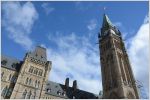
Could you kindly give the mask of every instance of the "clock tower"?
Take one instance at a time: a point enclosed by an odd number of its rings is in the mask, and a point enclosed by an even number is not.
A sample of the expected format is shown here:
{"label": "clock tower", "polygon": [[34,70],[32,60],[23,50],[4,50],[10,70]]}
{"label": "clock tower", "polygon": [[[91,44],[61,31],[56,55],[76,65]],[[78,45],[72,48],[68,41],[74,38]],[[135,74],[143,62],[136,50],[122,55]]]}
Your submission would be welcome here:
{"label": "clock tower", "polygon": [[100,58],[101,64],[102,78],[103,94],[103,98],[108,99],[119,99],[123,98],[132,99],[138,99],[139,97],[137,88],[135,83],[135,79],[133,75],[133,73],[128,57],[124,44],[122,38],[121,33],[111,22],[106,14],[105,15],[104,13],[102,26],[101,31],[101,35],[100,32],[98,36],[99,40]]}

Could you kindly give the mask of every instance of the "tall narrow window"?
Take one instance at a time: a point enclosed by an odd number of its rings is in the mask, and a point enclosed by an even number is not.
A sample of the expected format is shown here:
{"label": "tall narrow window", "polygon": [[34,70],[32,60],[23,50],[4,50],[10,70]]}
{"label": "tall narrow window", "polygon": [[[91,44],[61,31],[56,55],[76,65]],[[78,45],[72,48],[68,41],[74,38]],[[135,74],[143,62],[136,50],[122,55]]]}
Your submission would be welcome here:
{"label": "tall narrow window", "polygon": [[11,79],[11,82],[14,83],[15,78],[14,74]]}
{"label": "tall narrow window", "polygon": [[27,93],[26,88],[22,95],[22,99],[25,99]]}
{"label": "tall narrow window", "polygon": [[36,94],[36,90],[32,96],[32,99],[35,99]]}
{"label": "tall narrow window", "polygon": [[2,72],[1,75],[1,80],[3,78],[4,74],[4,72]]}
{"label": "tall narrow window", "polygon": [[10,96],[12,92],[12,88],[9,88],[6,96],[10,97],[8,96]]}
{"label": "tall narrow window", "polygon": [[41,69],[41,77],[43,73],[43,72]]}
{"label": "tall narrow window", "polygon": [[33,73],[33,68],[34,70],[33,66],[31,69],[31,73]]}
{"label": "tall narrow window", "polygon": [[30,90],[27,95],[26,99],[30,99],[32,94]]}
{"label": "tall narrow window", "polygon": [[8,81],[11,81],[12,75],[10,73]]}
{"label": "tall narrow window", "polygon": [[29,85],[31,85],[32,81],[30,77],[29,81]]}
{"label": "tall narrow window", "polygon": [[38,89],[40,86],[40,81],[38,81]]}
{"label": "tall narrow window", "polygon": [[37,79],[35,82],[35,87],[37,87]]}
{"label": "tall narrow window", "polygon": [[27,77],[25,85],[26,83],[27,85],[29,81],[29,77],[28,79]]}
{"label": "tall narrow window", "polygon": [[1,94],[2,97],[5,97],[7,93],[8,89],[7,85],[3,90]]}

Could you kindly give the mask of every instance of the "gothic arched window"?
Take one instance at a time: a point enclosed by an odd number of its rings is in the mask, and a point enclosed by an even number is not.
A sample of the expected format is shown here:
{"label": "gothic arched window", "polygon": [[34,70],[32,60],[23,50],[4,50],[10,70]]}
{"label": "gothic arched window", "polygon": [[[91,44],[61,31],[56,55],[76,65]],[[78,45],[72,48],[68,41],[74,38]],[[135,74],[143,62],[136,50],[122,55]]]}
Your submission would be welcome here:
{"label": "gothic arched window", "polygon": [[7,85],[3,90],[1,94],[2,97],[5,97],[7,93],[8,89]]}
{"label": "gothic arched window", "polygon": [[38,81],[38,89],[40,86],[40,81]]}
{"label": "gothic arched window", "polygon": [[36,94],[36,90],[32,96],[32,99],[35,99]]}
{"label": "gothic arched window", "polygon": [[11,81],[12,75],[10,73],[8,81]]}
{"label": "gothic arched window", "polygon": [[22,99],[25,99],[27,93],[26,88],[22,95]]}
{"label": "gothic arched window", "polygon": [[35,87],[37,87],[37,79],[35,82]]}
{"label": "gothic arched window", "polygon": [[15,83],[15,78],[17,78],[13,75],[11,79],[11,82]]}
{"label": "gothic arched window", "polygon": [[28,84],[29,78],[28,79],[27,77],[25,85],[26,84]]}
{"label": "gothic arched window", "polygon": [[32,81],[31,77],[29,80],[29,85],[31,85]]}
{"label": "gothic arched window", "polygon": [[9,88],[7,92],[7,96],[10,96],[12,92],[12,88]]}
{"label": "gothic arched window", "polygon": [[1,75],[1,80],[3,78],[4,74],[4,72],[2,72]]}
{"label": "gothic arched window", "polygon": [[30,99],[32,94],[30,90],[27,95],[26,99]]}
{"label": "gothic arched window", "polygon": [[34,72],[33,71],[33,66],[31,66],[29,70],[30,73]]}
{"label": "gothic arched window", "polygon": [[7,61],[8,60],[2,60],[1,63],[2,65],[6,65]]}

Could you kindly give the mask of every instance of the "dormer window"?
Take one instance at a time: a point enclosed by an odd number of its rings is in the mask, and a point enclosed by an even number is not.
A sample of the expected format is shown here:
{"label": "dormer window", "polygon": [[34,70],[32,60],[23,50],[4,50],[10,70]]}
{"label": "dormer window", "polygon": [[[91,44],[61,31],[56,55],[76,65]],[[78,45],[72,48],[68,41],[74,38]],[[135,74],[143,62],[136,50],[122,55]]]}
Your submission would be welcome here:
{"label": "dormer window", "polygon": [[48,87],[47,92],[51,92],[51,89],[49,88]]}
{"label": "dormer window", "polygon": [[58,92],[57,90],[57,94],[60,95],[61,95],[60,89]]}
{"label": "dormer window", "polygon": [[64,96],[66,96],[66,93],[64,92],[61,94]]}
{"label": "dormer window", "polygon": [[14,63],[10,66],[12,66],[12,68],[16,68],[16,64]]}
{"label": "dormer window", "polygon": [[6,65],[7,61],[8,60],[2,60],[1,63],[2,65]]}

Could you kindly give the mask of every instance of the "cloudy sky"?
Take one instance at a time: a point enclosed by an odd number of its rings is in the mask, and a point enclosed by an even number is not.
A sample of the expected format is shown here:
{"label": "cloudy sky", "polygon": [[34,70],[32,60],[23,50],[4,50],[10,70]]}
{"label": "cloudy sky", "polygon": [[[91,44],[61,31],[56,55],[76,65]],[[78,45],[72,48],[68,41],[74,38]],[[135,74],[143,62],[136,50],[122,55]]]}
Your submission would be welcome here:
{"label": "cloudy sky", "polygon": [[[77,80],[79,88],[97,94],[102,90],[101,81],[101,73],[99,57],[99,49],[96,43],[98,42],[97,35],[101,27],[104,12],[106,13],[114,25],[118,27],[122,33],[130,59],[136,80],[140,81],[140,82],[144,87],[144,91],[148,92],[148,78],[149,80],[148,71],[148,47],[149,33],[148,10],[148,2],[100,2],[95,2],[2,2],[2,41],[2,54],[10,56],[22,60],[25,55],[25,53],[34,49],[36,45],[40,45],[47,48],[48,60],[52,60],[52,69],[49,75],[49,80],[64,84],[66,76],[70,78],[70,86],[72,86],[72,81]],[[106,7],[105,12],[102,8]]]}

